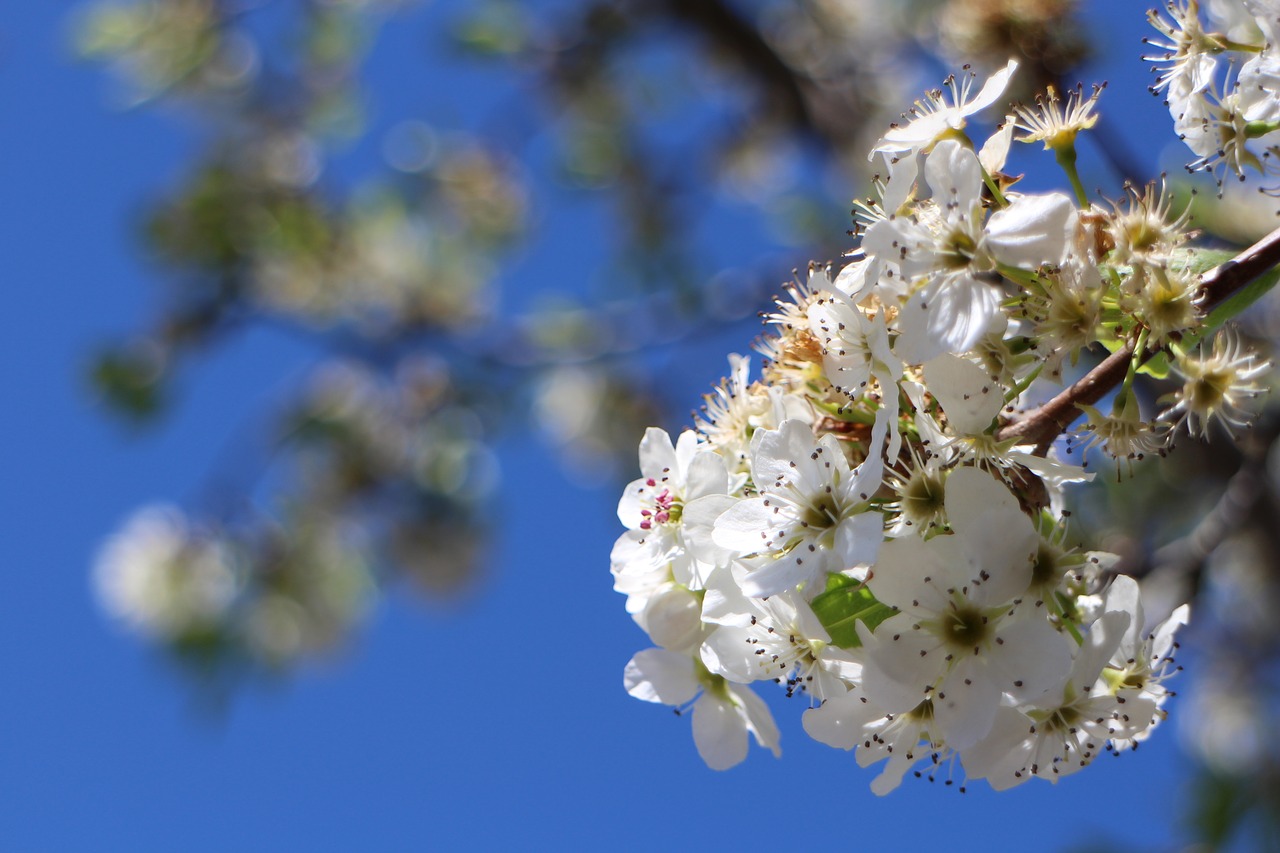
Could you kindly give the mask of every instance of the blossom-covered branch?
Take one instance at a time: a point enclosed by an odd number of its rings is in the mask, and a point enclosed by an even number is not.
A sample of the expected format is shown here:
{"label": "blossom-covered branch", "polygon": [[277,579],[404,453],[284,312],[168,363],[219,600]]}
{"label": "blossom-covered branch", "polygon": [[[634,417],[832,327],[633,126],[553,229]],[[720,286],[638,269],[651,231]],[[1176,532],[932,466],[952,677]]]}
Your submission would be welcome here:
{"label": "blossom-covered branch", "polygon": [[[1134,354],[1134,341],[1130,340],[1087,373],[1049,401],[1007,424],[998,433],[1000,439],[1017,439],[1019,443],[1035,445],[1038,452],[1043,453],[1051,442],[1083,414],[1080,405],[1091,405],[1099,401],[1123,382]],[[1206,273],[1202,279],[1198,303],[1201,313],[1205,315],[1234,294],[1280,264],[1280,227],[1235,257]]]}
{"label": "blossom-covered branch", "polygon": [[[1035,107],[1014,107],[1001,127],[981,144],[970,137],[972,117],[999,102],[1018,65],[1012,62],[983,83],[969,72],[926,94],[872,149],[885,171],[876,196],[857,206],[859,244],[843,267],[814,265],[765,318],[774,331],[758,346],[765,359],[761,380],[751,381],[748,359],[731,356],[732,375],[708,397],[704,417],[677,438],[650,428],[640,446],[640,476],[625,491],[617,514],[627,528],[610,555],[615,586],[655,646],[636,655],[624,670],[627,691],[643,700],[692,709],[694,741],[709,766],[722,770],[746,758],[749,736],[778,753],[779,731],[750,685],[771,680],[810,698],[804,730],[820,742],[856,752],[861,766],[885,762],[872,790],[886,794],[910,771],[985,780],[997,789],[1078,772],[1102,752],[1136,747],[1165,718],[1177,631],[1190,615],[1185,604],[1156,626],[1148,625],[1137,581],[1113,573],[1119,557],[1071,543],[1064,507],[1065,487],[1093,475],[1054,456],[1054,439],[1084,414],[1078,445],[1130,463],[1163,450],[1182,432],[1202,438],[1216,424],[1230,431],[1245,425],[1269,364],[1211,311],[1275,265],[1280,232],[1202,277],[1217,257],[1194,248],[1188,213],[1177,213],[1162,186],[1126,187],[1123,199],[1103,207],[1089,198],[1076,171],[1075,138],[1093,128],[1101,89],[1043,93]],[[1042,144],[1064,173],[1069,191],[1019,193],[1002,171],[1014,141]],[[1037,409],[1017,412],[1071,372],[1084,349],[1106,346],[1113,354]],[[1182,385],[1152,412],[1134,390],[1140,370],[1176,374]]]}

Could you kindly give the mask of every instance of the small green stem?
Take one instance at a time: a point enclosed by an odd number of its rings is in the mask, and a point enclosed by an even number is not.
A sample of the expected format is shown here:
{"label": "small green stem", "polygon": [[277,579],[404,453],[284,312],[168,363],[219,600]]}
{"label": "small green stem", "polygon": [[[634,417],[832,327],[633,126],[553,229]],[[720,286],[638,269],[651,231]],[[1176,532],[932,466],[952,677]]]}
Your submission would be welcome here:
{"label": "small green stem", "polygon": [[996,271],[1002,276],[1028,289],[1032,289],[1044,292],[1039,276],[1036,272],[997,262]]}
{"label": "small green stem", "polygon": [[991,194],[998,208],[1003,208],[1008,207],[1009,203],[994,178],[983,167],[982,172],[984,181]]}
{"label": "small green stem", "polygon": [[1074,620],[1066,615],[1066,609],[1061,598],[1061,593],[1055,593],[1045,598],[1051,612],[1058,617],[1059,621],[1067,630],[1079,646],[1083,646],[1084,640]]}
{"label": "small green stem", "polygon": [[1054,148],[1055,158],[1060,167],[1064,170],[1071,184],[1078,203],[1082,208],[1088,208],[1090,204],[1087,193],[1079,177],[1076,165],[1077,156],[1074,141],[1067,145]]}
{"label": "small green stem", "polygon": [[1015,384],[1005,396],[1004,402],[1007,404],[1011,402],[1027,389],[1038,377],[1044,366],[1044,362],[1040,362],[1033,370],[1032,369],[1024,379]]}
{"label": "small green stem", "polygon": [[1120,393],[1129,394],[1136,373],[1145,354],[1146,346],[1149,335],[1149,329],[1144,326],[1139,334]]}
{"label": "small green stem", "polygon": [[1217,47],[1224,51],[1230,51],[1246,53],[1260,53],[1264,50],[1264,46],[1234,41],[1221,34],[1213,34],[1208,37]]}

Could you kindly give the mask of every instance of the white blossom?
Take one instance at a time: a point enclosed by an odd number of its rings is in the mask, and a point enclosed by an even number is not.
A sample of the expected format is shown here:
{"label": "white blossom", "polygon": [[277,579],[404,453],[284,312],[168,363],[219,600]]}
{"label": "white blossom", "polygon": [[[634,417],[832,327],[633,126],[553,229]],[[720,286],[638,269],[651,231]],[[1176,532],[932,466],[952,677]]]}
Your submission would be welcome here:
{"label": "white blossom", "polygon": [[134,514],[121,530],[105,543],[98,555],[93,572],[94,585],[106,610],[139,631],[164,638],[179,638],[216,627],[230,608],[239,586],[230,553],[217,540],[194,532],[181,512],[169,506],[148,506]]}
{"label": "white blossom", "polygon": [[1037,535],[1006,488],[980,469],[962,468],[953,471],[946,482],[946,512],[954,534],[935,536],[927,541],[909,536],[886,543],[867,583],[878,600],[901,611],[871,631],[859,628],[867,656],[863,685],[871,701],[894,712],[908,711],[930,698],[939,735],[954,748],[962,750],[988,734],[1003,694],[1031,700],[1060,684],[1071,661],[1065,639],[1048,624],[1042,611],[1021,599],[1030,587]]}
{"label": "white blossom", "polygon": [[650,649],[637,653],[627,665],[624,674],[624,685],[630,695],[642,700],[675,706],[678,710],[692,703],[692,725],[695,744],[700,755],[711,769],[726,770],[746,759],[749,733],[761,745],[771,750],[776,757],[780,756],[779,733],[767,706],[747,687],[734,684],[707,672],[695,658],[662,649]]}
{"label": "white blossom", "polygon": [[816,440],[809,425],[793,420],[784,421],[778,430],[759,431],[752,452],[752,478],[760,495],[737,502],[715,521],[714,542],[738,553],[745,572],[741,586],[749,596],[767,596],[806,585],[809,591],[830,572],[840,572],[874,560],[882,538],[883,518],[868,503],[881,484],[883,465],[880,455],[885,426],[882,418],[872,435],[870,456],[852,470],[839,444],[831,435]]}

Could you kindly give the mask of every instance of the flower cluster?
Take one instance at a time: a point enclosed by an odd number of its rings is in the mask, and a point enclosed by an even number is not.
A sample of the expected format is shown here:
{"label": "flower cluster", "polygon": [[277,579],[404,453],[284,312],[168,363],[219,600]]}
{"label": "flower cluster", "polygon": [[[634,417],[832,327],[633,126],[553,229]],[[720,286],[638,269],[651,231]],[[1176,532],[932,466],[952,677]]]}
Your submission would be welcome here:
{"label": "flower cluster", "polygon": [[1227,171],[1244,181],[1246,168],[1267,175],[1280,175],[1275,155],[1280,148],[1280,101],[1275,96],[1280,80],[1280,46],[1276,45],[1280,26],[1280,6],[1272,0],[1208,0],[1203,9],[1199,0],[1170,0],[1163,14],[1152,10],[1148,19],[1161,36],[1148,42],[1160,52],[1146,57],[1158,75],[1152,91],[1165,97],[1178,134],[1198,157],[1188,169],[1212,171],[1220,183]]}
{"label": "flower cluster", "polygon": [[270,528],[245,535],[238,531],[199,528],[176,508],[150,505],[139,510],[103,547],[94,566],[94,582],[105,609],[136,631],[165,643],[173,653],[205,665],[262,663],[277,667],[332,646],[365,614],[373,592],[372,577],[358,552],[328,520],[315,519],[287,533],[281,528]]}
{"label": "flower cluster", "polygon": [[[1135,580],[1112,576],[1116,556],[1068,544],[1063,486],[1092,476],[1055,456],[1054,438],[1032,430],[1033,404],[1092,345],[1129,357],[1109,409],[1096,396],[1078,401],[1087,418],[1076,438],[1121,461],[1164,450],[1180,427],[1202,435],[1211,423],[1239,427],[1265,364],[1225,330],[1202,353],[1193,346],[1214,319],[1202,316],[1199,274],[1186,223],[1154,185],[1102,206],[1087,201],[1074,170],[1074,139],[1092,126],[1099,90],[1041,97],[1037,108],[1018,108],[983,146],[969,140],[968,118],[999,99],[1016,66],[1013,62],[979,88],[970,75],[928,95],[876,145],[889,176],[858,210],[861,244],[842,268],[815,265],[766,318],[774,333],[762,340],[763,378],[752,382],[748,357],[731,356],[731,374],[709,397],[695,428],[676,437],[650,428],[640,445],[640,478],[628,485],[618,508],[625,531],[610,555],[615,588],[627,596],[627,610],[655,644],[627,663],[624,684],[634,697],[692,710],[695,744],[708,765],[721,770],[744,760],[749,736],[778,753],[779,731],[751,684],[769,680],[810,698],[803,728],[821,743],[856,751],[860,766],[888,762],[871,787],[885,794],[908,773],[962,772],[1002,790],[1036,776],[1052,780],[1085,767],[1101,752],[1136,746],[1164,716],[1178,627],[1188,619],[1186,604],[1155,625],[1146,620]],[[1001,170],[1012,141],[1042,142],[1066,171],[1075,192],[1017,193]],[[1186,377],[1183,386],[1145,416],[1134,388],[1137,374],[1171,369]]]}
{"label": "flower cluster", "polygon": [[320,366],[305,393],[284,412],[279,425],[281,464],[300,484],[304,499],[275,503],[271,512],[251,504],[211,505],[190,516],[173,507],[147,507],[134,514],[103,547],[94,566],[99,599],[109,614],[183,660],[199,664],[200,675],[226,671],[281,671],[327,653],[348,639],[374,605],[380,584],[392,569],[430,594],[445,595],[462,586],[482,552],[484,509],[497,475],[496,463],[484,442],[482,425],[439,360],[404,359],[393,377],[341,360]]}

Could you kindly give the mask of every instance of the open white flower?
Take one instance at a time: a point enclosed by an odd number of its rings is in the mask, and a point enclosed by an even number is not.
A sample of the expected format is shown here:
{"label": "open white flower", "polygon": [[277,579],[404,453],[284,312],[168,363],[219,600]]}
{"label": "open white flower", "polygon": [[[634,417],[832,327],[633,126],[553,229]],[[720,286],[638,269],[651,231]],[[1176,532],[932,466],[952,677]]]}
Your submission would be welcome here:
{"label": "open white flower", "polygon": [[1039,545],[1037,533],[1006,487],[978,468],[959,468],[947,477],[945,506],[954,535],[938,535],[926,541],[910,536],[886,542],[867,584],[878,600],[902,611],[879,625],[873,633],[860,623],[858,629],[867,653],[863,685],[870,700],[890,711],[909,712],[926,699],[932,700],[936,734],[955,749],[966,749],[988,734],[1004,694],[1026,702],[1062,684],[1072,661],[1067,641],[1048,624],[1042,611],[1031,605],[1019,606],[1032,580],[1032,561]]}
{"label": "open white flower", "polygon": [[972,71],[966,71],[958,78],[954,75],[945,80],[946,90],[938,89],[927,92],[924,98],[915,102],[906,124],[893,126],[875,145],[869,159],[877,153],[883,154],[891,173],[884,195],[885,209],[893,213],[907,199],[918,172],[918,153],[929,149],[937,143],[965,129],[968,118],[991,106],[1003,95],[1018,64],[1015,60],[1010,60],[1005,68],[992,75],[976,94],[971,95],[977,77]]}
{"label": "open white flower", "polygon": [[639,448],[641,477],[629,484],[619,502],[618,517],[628,529],[616,542],[611,557],[616,590],[628,595],[628,611],[634,614],[643,611],[649,597],[670,579],[692,588],[700,588],[711,567],[701,566],[685,546],[682,523],[685,504],[700,497],[726,494],[728,487],[728,474],[723,457],[713,451],[700,447],[695,433],[686,429],[674,446],[665,430],[649,428]]}
{"label": "open white flower", "polygon": [[1189,605],[1181,604],[1165,620],[1148,629],[1144,622],[1145,617],[1138,582],[1129,576],[1116,576],[1104,600],[1104,610],[1131,614],[1131,620],[1103,675],[1117,695],[1128,704],[1127,713],[1133,725],[1130,736],[1113,738],[1113,747],[1117,750],[1136,747],[1165,716],[1164,705],[1173,692],[1166,687],[1164,682],[1179,670],[1175,660],[1177,630],[1187,623],[1190,613]]}
{"label": "open white flower", "polygon": [[819,591],[825,575],[874,561],[883,535],[883,517],[871,507],[870,500],[881,484],[883,469],[882,454],[887,418],[880,417],[873,431],[866,460],[852,471],[841,447],[833,435],[815,439],[811,426],[797,420],[785,420],[777,430],[758,431],[752,454],[752,478],[760,494],[736,503],[715,521],[714,543],[739,554],[746,571],[740,584],[747,595],[764,597],[806,585],[808,595]]}
{"label": "open white flower", "polygon": [[1019,63],[1011,59],[1005,67],[991,76],[976,94],[971,94],[977,78],[973,72],[967,71],[958,78],[953,75],[945,81],[946,91],[939,89],[927,92],[923,100],[916,101],[907,124],[892,127],[875,145],[873,152],[895,152],[918,151],[945,137],[949,132],[964,129],[967,119],[995,103],[1005,91]]}
{"label": "open white flower", "polygon": [[[985,778],[996,790],[1003,790],[1038,776],[1054,782],[1085,767],[1104,750],[1109,738],[1132,731],[1124,698],[1117,698],[1098,678],[1119,644],[1131,618],[1126,612],[1109,612],[1092,625],[1084,645],[1077,650],[1069,678],[1053,699],[1020,708],[1001,707],[990,736],[961,754],[965,769],[972,778]],[[1139,717],[1144,712],[1134,707]]]}
{"label": "open white flower", "polygon": [[748,599],[746,603],[747,624],[721,626],[702,644],[701,657],[708,670],[736,683],[749,683],[764,679],[786,684],[788,697],[797,692],[808,693],[819,701],[846,693],[851,682],[861,675],[861,664],[845,651],[830,644],[832,640],[806,602],[784,595],[774,595],[765,600]]}
{"label": "open white flower", "polygon": [[887,713],[869,700],[861,689],[855,686],[844,695],[829,699],[819,707],[806,710],[803,719],[804,730],[813,738],[826,745],[847,750],[857,748],[856,758],[858,765],[864,768],[888,759],[882,771],[871,783],[872,792],[882,796],[897,788],[907,771],[926,758],[936,764],[952,753],[950,748],[936,737],[932,701],[925,700],[911,710],[901,713]]}
{"label": "open white flower", "polygon": [[781,754],[779,743],[780,735],[766,704],[747,687],[731,683],[707,671],[700,661],[687,655],[656,648],[638,652],[625,667],[624,685],[630,695],[641,700],[674,706],[678,710],[692,702],[694,740],[700,755],[711,769],[726,770],[745,760],[748,747],[748,733],[777,757]]}
{"label": "open white flower", "polygon": [[914,215],[889,217],[873,224],[864,236],[863,247],[870,254],[896,267],[912,287],[912,293],[899,318],[900,332],[894,351],[905,361],[918,364],[945,352],[960,353],[972,348],[997,315],[1001,292],[980,277],[1001,264],[1032,269],[1065,259],[1076,217],[1073,202],[1063,193],[1013,197],[1008,206],[987,217],[982,200],[983,178],[977,154],[952,139],[937,144],[925,163],[925,178],[933,194],[930,200],[917,205]]}
{"label": "open white flower", "polygon": [[863,396],[872,382],[878,393],[878,405],[885,411],[883,417],[889,429],[889,441],[886,455],[888,459],[896,459],[902,445],[898,427],[899,397],[897,382],[903,378],[904,369],[901,360],[891,352],[887,325],[882,311],[873,318],[869,318],[850,301],[830,293],[812,304],[809,311],[811,333],[822,343],[824,373],[833,386],[855,400]]}

